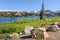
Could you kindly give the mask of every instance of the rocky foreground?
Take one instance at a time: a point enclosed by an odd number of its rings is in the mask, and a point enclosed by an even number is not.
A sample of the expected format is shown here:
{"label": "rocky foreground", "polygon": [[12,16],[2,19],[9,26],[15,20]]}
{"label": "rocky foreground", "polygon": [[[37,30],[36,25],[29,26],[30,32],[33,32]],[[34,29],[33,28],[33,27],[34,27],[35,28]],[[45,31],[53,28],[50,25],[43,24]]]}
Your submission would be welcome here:
{"label": "rocky foreground", "polygon": [[[60,40],[60,30],[56,31],[58,32],[49,32],[47,33],[51,36],[45,40]],[[32,39],[31,37],[29,38],[22,38],[24,39],[19,38],[9,39],[7,40],[35,40],[37,39]],[[0,40],[5,40],[5,38],[1,39]]]}

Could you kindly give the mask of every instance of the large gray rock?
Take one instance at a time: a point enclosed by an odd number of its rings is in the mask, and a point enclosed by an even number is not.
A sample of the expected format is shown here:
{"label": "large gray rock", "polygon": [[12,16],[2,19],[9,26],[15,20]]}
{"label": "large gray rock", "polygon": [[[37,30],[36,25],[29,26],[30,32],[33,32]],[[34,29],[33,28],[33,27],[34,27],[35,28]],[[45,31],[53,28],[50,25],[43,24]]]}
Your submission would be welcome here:
{"label": "large gray rock", "polygon": [[60,29],[60,23],[58,22],[54,22],[54,24],[58,26]]}
{"label": "large gray rock", "polygon": [[25,34],[30,34],[30,31],[34,28],[31,26],[26,26],[24,30]]}
{"label": "large gray rock", "polygon": [[49,37],[49,36],[46,31],[41,30],[37,28],[35,28],[31,30],[31,34],[32,38],[37,38],[37,37],[41,39],[45,39]]}
{"label": "large gray rock", "polygon": [[57,31],[59,29],[58,26],[53,24],[54,25],[49,25],[51,26],[47,28],[46,31]]}
{"label": "large gray rock", "polygon": [[35,28],[31,30],[31,34],[32,38],[35,38],[40,37],[42,40],[44,38],[43,31],[39,29]]}

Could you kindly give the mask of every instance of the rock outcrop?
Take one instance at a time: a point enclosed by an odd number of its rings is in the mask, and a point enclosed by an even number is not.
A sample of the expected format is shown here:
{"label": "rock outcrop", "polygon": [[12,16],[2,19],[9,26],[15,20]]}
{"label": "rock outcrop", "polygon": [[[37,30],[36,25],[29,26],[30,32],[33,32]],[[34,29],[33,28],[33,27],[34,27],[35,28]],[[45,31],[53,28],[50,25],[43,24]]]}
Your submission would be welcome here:
{"label": "rock outcrop", "polygon": [[9,39],[18,38],[18,33],[14,33],[12,34],[7,36],[5,40]]}
{"label": "rock outcrop", "polygon": [[60,27],[60,23],[58,22],[54,22],[54,24],[58,26],[59,29]]}
{"label": "rock outcrop", "polygon": [[38,29],[39,28],[35,28],[31,30],[31,34],[32,38],[37,38],[38,37],[42,39],[43,40],[49,37],[48,33],[44,30]]}
{"label": "rock outcrop", "polygon": [[49,25],[51,26],[47,28],[46,31],[57,31],[59,29],[58,26],[53,24],[54,25]]}
{"label": "rock outcrop", "polygon": [[25,34],[30,34],[30,31],[34,28],[31,26],[26,26],[24,30]]}

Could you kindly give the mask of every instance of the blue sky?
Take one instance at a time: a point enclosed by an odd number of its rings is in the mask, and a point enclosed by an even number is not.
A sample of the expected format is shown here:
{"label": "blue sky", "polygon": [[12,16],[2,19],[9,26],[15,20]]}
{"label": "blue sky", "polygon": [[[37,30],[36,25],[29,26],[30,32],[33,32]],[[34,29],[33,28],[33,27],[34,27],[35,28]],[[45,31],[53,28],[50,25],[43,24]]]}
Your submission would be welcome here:
{"label": "blue sky", "polygon": [[[0,10],[14,10],[27,11],[39,11],[41,8],[42,0],[0,0]],[[44,0],[45,8],[46,11],[48,9],[53,10],[60,10],[60,0]]]}

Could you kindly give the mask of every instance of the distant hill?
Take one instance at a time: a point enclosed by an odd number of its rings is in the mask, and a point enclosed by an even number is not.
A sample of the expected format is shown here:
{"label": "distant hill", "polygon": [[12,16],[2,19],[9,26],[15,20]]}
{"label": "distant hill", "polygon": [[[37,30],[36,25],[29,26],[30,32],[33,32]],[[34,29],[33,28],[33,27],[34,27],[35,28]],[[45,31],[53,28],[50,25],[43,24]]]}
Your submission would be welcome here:
{"label": "distant hill", "polygon": [[[3,10],[5,11],[0,11],[0,17],[15,17],[28,16],[33,16],[31,15],[39,16],[40,12],[41,11],[29,11],[31,12],[27,11],[22,11],[10,10]],[[49,10],[45,10],[45,11],[44,15],[47,16],[57,16],[55,15],[60,16],[60,10],[56,11]]]}
{"label": "distant hill", "polygon": [[55,16],[55,15],[54,11],[48,10],[46,10],[45,13],[46,16]]}
{"label": "distant hill", "polygon": [[47,10],[45,11],[45,15],[52,16],[60,16],[60,10],[55,11]]}
{"label": "distant hill", "polygon": [[[60,16],[60,10],[56,11],[49,10],[45,10],[45,11],[44,15],[47,16]],[[36,13],[39,14],[41,12],[39,11]]]}

